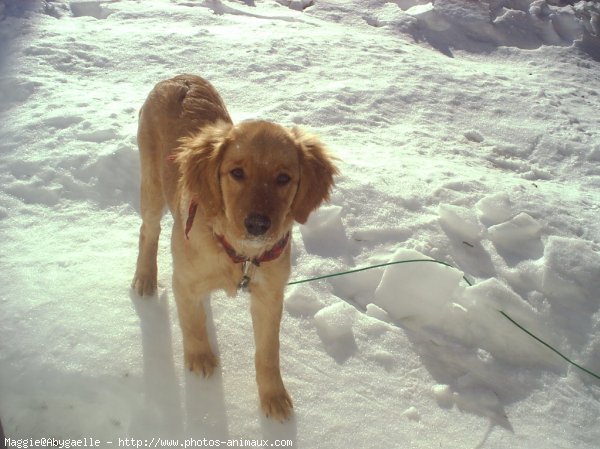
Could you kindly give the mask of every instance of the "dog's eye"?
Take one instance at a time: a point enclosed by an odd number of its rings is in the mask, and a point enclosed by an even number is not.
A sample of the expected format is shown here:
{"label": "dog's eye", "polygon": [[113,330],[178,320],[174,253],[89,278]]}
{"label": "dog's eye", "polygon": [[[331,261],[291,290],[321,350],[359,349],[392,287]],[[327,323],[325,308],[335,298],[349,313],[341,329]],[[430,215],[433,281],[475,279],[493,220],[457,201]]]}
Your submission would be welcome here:
{"label": "dog's eye", "polygon": [[291,179],[290,176],[284,173],[280,174],[279,174],[276,179],[276,183],[281,186],[283,186],[289,183]]}
{"label": "dog's eye", "polygon": [[239,168],[236,168],[232,170],[231,169],[230,174],[233,178],[237,180],[243,180],[245,175],[243,169]]}

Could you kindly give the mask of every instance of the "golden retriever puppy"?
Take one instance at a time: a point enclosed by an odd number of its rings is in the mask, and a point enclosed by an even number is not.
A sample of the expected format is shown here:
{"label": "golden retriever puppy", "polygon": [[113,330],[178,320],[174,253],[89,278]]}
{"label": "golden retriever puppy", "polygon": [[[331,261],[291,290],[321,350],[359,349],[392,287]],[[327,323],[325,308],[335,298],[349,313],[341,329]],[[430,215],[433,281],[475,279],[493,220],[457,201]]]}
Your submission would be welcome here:
{"label": "golden retriever puppy", "polygon": [[150,93],[140,112],[138,133],[141,167],[141,223],[138,260],[132,287],[138,295],[154,295],[157,285],[157,250],[161,218],[167,204],[174,218],[171,240],[173,263],[173,287],[183,339],[185,366],[202,376],[210,376],[217,363],[208,340],[203,302],[213,290],[222,289],[233,296],[239,288],[249,289],[251,296],[251,313],[254,332],[256,377],[261,406],[266,415],[282,421],[291,415],[292,401],[282,382],[279,360],[279,335],[284,289],[290,273],[290,233],[294,221],[304,223],[312,211],[328,198],[337,170],[322,143],[312,135],[265,121],[247,121],[234,125],[219,94],[208,82],[198,76],[182,75],[158,83]]}

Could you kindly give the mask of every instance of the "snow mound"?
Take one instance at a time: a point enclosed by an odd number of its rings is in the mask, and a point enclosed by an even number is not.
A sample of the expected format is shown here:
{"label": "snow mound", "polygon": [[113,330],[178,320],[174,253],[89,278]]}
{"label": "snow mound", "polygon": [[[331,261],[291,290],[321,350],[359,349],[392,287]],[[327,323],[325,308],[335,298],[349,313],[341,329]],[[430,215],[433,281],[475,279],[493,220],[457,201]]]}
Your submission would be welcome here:
{"label": "snow mound", "polygon": [[544,45],[568,46],[587,35],[598,35],[598,12],[593,2],[580,1],[575,5],[559,6],[548,0],[531,0],[515,1],[503,0],[491,2],[467,2],[463,0],[451,0],[424,2],[415,0],[400,2],[389,2],[364,19],[372,26],[385,27],[405,33],[412,34],[417,41],[425,41],[448,56],[452,56],[453,48],[475,52],[487,52],[501,46],[507,46],[525,49],[534,49]]}
{"label": "snow mound", "polygon": [[[541,290],[550,303],[555,327],[561,330],[573,346],[580,346],[586,344],[589,334],[598,322],[598,317],[593,317],[600,310],[600,303],[597,299],[600,288],[600,252],[589,243],[581,240],[550,236],[544,250]],[[578,326],[573,326],[573,322],[578,322]]]}
{"label": "snow mound", "polygon": [[591,299],[597,296],[600,289],[600,254],[587,242],[580,240],[552,236],[548,240],[544,253],[545,265],[543,280],[543,288],[545,293],[556,302],[567,300],[559,298],[569,298],[569,305],[580,305],[587,308],[588,312],[598,310],[600,303]]}

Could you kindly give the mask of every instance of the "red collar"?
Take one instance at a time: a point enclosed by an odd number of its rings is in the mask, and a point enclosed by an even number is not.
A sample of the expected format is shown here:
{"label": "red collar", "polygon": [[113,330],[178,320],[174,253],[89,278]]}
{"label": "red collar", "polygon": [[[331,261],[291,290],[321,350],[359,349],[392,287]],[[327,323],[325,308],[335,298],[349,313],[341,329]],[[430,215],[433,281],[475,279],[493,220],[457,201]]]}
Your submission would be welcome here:
{"label": "red collar", "polygon": [[[224,236],[220,235],[215,235],[216,238],[222,246],[225,251],[234,263],[242,263],[250,261],[258,267],[262,262],[266,262],[274,260],[280,257],[286,247],[290,237],[290,233],[289,232],[269,250],[266,251],[259,256],[251,259],[243,255],[238,254],[234,248],[227,242]],[[198,205],[196,201],[192,200],[190,204],[184,233],[187,240],[189,240],[189,231],[191,230],[197,209]]]}
{"label": "red collar", "polygon": [[250,262],[259,267],[262,262],[268,262],[279,258],[285,249],[288,243],[290,236],[289,232],[270,249],[266,251],[259,256],[251,259],[236,252],[236,251],[226,240],[224,236],[218,235],[214,235],[230,258],[235,263],[239,263]]}

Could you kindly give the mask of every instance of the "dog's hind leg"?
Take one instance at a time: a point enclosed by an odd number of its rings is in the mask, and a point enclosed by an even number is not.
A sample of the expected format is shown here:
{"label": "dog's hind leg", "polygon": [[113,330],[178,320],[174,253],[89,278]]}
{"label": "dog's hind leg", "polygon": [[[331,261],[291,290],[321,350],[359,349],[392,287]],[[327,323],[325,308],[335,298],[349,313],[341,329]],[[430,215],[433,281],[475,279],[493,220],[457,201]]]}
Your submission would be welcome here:
{"label": "dog's hind leg", "polygon": [[138,133],[138,143],[140,152],[141,180],[140,195],[141,199],[140,206],[142,218],[139,239],[139,250],[135,275],[131,286],[139,296],[154,295],[157,287],[157,256],[158,242],[161,229],[160,223],[166,203],[163,193],[160,169],[161,162],[159,150],[150,135],[144,128],[143,117],[140,117],[140,129]]}

